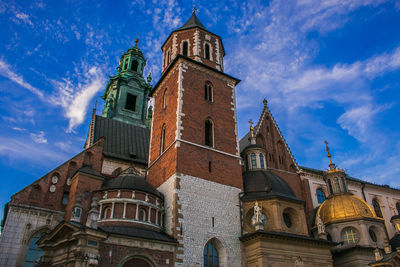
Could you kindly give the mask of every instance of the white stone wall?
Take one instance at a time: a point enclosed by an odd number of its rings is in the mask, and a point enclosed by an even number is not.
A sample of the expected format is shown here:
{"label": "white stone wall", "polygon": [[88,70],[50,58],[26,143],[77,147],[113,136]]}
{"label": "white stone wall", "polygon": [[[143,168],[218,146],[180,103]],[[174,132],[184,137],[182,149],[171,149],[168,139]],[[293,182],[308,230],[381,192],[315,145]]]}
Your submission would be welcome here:
{"label": "white stone wall", "polygon": [[[398,214],[396,207],[396,203],[400,202],[400,190],[393,189],[382,186],[366,184],[364,188],[364,192],[367,203],[372,207],[372,201],[375,197],[377,199],[380,205],[383,216],[385,220],[385,226],[389,235],[389,239],[394,236],[395,230],[393,226],[390,222],[391,217]],[[325,181],[323,180],[322,176],[309,173],[305,173],[304,178],[309,180],[309,183],[313,206],[314,208],[320,205],[317,200],[316,190],[321,187],[323,188],[327,198],[328,196],[328,192]],[[348,191],[359,197],[359,198],[364,199],[362,192],[362,184],[360,183],[349,180],[347,180]]]}
{"label": "white stone wall", "polygon": [[[166,223],[166,228],[167,232],[171,233],[172,221],[171,211],[173,206],[174,194],[177,193],[181,207],[179,211],[184,217],[178,221],[182,226],[183,239],[178,241],[183,245],[184,254],[177,257],[183,259],[183,264],[177,264],[174,266],[203,266],[203,251],[204,247],[209,240],[216,237],[221,243],[223,247],[220,251],[220,266],[238,267],[242,265],[242,251],[240,239],[240,221],[239,198],[240,189],[194,177],[185,175],[178,175],[180,189],[175,189],[175,184],[176,176],[172,176],[162,185],[158,189],[165,195]],[[212,219],[214,216],[214,227],[212,227]],[[177,230],[180,230],[178,225]]]}
{"label": "white stone wall", "polygon": [[[104,158],[102,167],[102,171],[101,171],[103,174],[112,175],[115,170],[119,168],[121,168],[121,170],[124,170],[131,166],[130,165],[127,161],[122,161],[109,158]],[[141,166],[137,166],[135,163],[135,169],[141,173],[143,176],[145,172],[145,171]]]}
{"label": "white stone wall", "polygon": [[30,240],[37,232],[43,229],[51,229],[59,222],[63,215],[62,213],[52,211],[39,208],[19,205],[13,205],[11,204],[9,208],[4,228],[0,237],[0,266],[23,266],[24,261]]}

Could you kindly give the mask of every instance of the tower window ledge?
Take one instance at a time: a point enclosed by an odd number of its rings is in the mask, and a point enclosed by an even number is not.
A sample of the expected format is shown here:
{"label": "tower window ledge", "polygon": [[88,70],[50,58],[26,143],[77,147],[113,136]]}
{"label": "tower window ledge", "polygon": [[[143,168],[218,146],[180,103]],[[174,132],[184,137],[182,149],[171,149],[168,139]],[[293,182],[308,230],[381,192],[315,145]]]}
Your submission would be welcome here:
{"label": "tower window ledge", "polygon": [[143,200],[134,199],[126,198],[110,198],[108,199],[104,199],[99,201],[99,204],[118,203],[125,203],[138,204],[142,206],[148,206],[154,209],[156,209],[160,211],[164,211],[164,207],[160,207],[152,203],[147,202]]}
{"label": "tower window ledge", "polygon": [[101,219],[97,221],[100,222],[127,222],[138,223],[146,225],[155,227],[163,230],[163,226],[162,228],[160,225],[145,221],[133,219],[125,218],[108,218],[106,219]]}

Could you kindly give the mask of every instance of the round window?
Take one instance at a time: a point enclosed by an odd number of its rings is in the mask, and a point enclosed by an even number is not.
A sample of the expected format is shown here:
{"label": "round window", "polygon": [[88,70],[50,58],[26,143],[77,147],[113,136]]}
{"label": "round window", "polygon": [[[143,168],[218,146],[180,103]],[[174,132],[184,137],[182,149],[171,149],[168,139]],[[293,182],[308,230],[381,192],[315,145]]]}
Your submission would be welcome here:
{"label": "round window", "polygon": [[369,229],[369,233],[370,237],[373,242],[377,242],[377,237],[375,232],[371,229]]}
{"label": "round window", "polygon": [[356,244],[359,240],[359,235],[357,231],[353,228],[346,228],[343,232],[342,237],[345,244]]}
{"label": "round window", "polygon": [[292,224],[291,217],[289,213],[285,212],[284,211],[283,216],[284,222],[287,227],[290,228],[291,228]]}

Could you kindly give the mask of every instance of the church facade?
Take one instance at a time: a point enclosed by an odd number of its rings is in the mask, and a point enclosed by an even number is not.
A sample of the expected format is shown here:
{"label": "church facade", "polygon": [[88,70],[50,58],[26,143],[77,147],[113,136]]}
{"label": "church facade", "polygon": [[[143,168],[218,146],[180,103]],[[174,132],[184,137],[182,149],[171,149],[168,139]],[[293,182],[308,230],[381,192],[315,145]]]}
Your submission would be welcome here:
{"label": "church facade", "polygon": [[[365,182],[349,176],[332,161],[328,143],[326,148],[330,162],[327,171],[317,170],[298,165],[268,107],[266,99],[262,101],[263,109],[257,122],[244,137],[239,140],[237,125],[235,87],[240,80],[225,73],[223,63],[225,52],[221,37],[207,30],[193,11],[191,18],[181,27],[170,34],[162,46],[163,58],[161,79],[152,87],[150,74],[144,79],[145,57],[138,45],[138,41],[122,55],[116,73],[107,84],[102,98],[105,102],[102,115],[93,112],[84,150],[12,196],[10,202],[6,204],[0,239],[0,266],[137,266],[141,267],[172,266],[238,267],[285,266],[291,267],[314,266],[400,266],[400,190]],[[155,100],[149,108],[149,96]]]}

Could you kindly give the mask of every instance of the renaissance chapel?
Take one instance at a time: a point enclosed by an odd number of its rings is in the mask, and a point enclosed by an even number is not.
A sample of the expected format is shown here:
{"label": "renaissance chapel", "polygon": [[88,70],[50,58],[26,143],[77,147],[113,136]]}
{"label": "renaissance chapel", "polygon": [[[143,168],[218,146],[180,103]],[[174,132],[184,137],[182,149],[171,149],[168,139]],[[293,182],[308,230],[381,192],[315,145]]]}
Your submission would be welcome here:
{"label": "renaissance chapel", "polygon": [[[153,87],[151,75],[144,76],[146,60],[138,41],[122,55],[116,72],[106,84],[103,97],[104,108],[100,116],[93,110],[84,150],[13,195],[6,205],[1,225],[0,248],[0,266],[43,266],[84,267],[92,266],[147,267],[259,267],[400,266],[400,190],[367,182],[348,176],[334,157],[334,147],[321,143],[321,157],[328,156],[330,164],[324,171],[298,165],[268,107],[267,99],[259,99],[256,104],[262,111],[259,118],[244,137],[238,137],[235,89],[240,80],[224,72],[225,50],[220,36],[207,30],[194,12],[183,26],[171,32],[161,48],[163,54],[161,78]],[[153,98],[153,104],[149,106],[149,98]]]}

